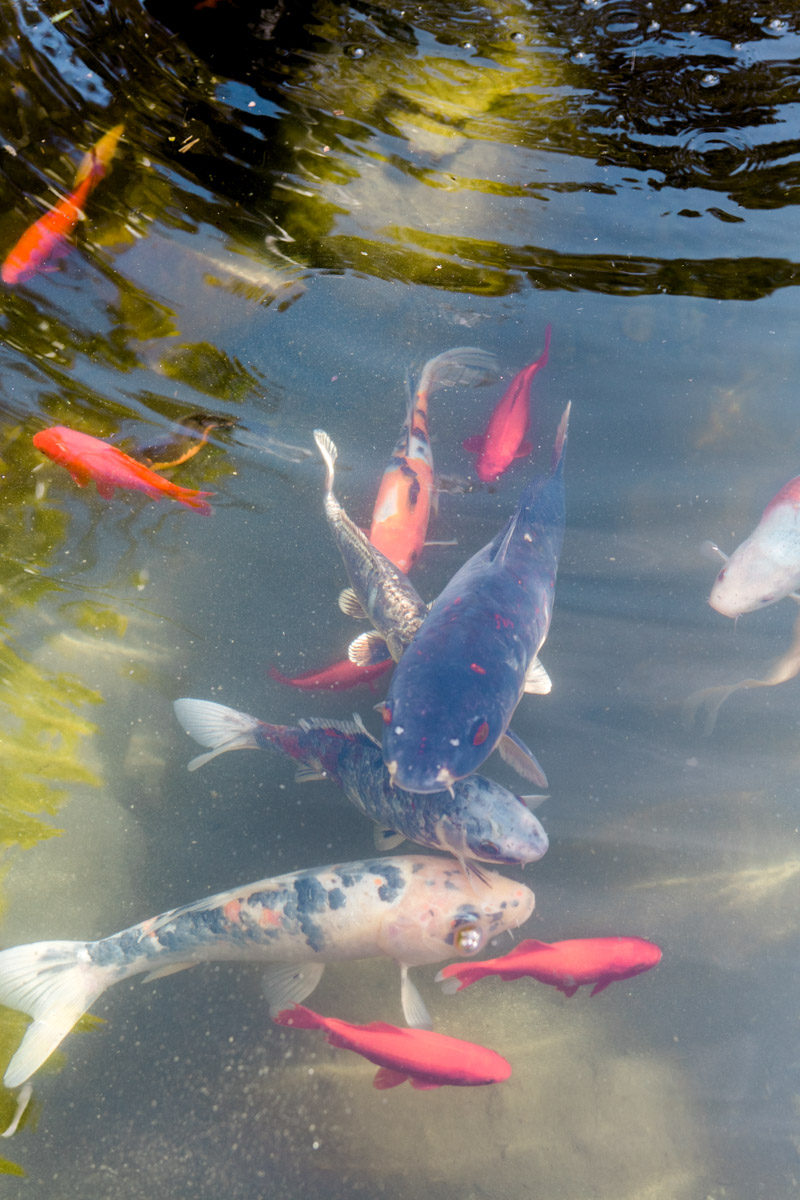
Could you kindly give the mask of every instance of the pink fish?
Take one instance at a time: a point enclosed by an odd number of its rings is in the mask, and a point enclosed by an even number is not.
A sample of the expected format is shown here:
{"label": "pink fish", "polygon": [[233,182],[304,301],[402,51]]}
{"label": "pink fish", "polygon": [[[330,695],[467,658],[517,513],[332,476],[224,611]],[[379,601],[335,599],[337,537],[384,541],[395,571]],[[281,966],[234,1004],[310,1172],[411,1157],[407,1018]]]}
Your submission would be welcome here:
{"label": "pink fish", "polygon": [[638,937],[617,936],[567,940],[550,944],[533,939],[525,940],[505,955],[494,959],[467,963],[454,963],[441,970],[436,977],[437,981],[446,981],[443,990],[451,994],[486,976],[496,974],[504,980],[513,980],[528,976],[554,986],[570,998],[583,984],[595,984],[590,995],[595,995],[614,982],[628,978],[654,967],[661,960],[661,949],[653,943]]}
{"label": "pink fish", "polygon": [[766,507],[754,532],[727,557],[716,547],[712,548],[726,560],[715,581],[709,599],[710,605],[723,615],[735,618],[742,614],[763,608],[795,593],[800,585],[800,537],[798,533],[798,521],[800,517],[800,475],[781,488]]}
{"label": "pink fish", "polygon": [[82,487],[94,479],[99,494],[106,499],[112,498],[116,488],[135,489],[143,492],[155,500],[167,496],[205,515],[209,515],[212,509],[204,498],[214,493],[199,491],[178,486],[101,439],[61,426],[55,426],[39,432],[33,438],[33,445],[58,464],[66,467],[77,484]]}
{"label": "pink fish", "polygon": [[551,327],[548,323],[545,333],[545,347],[541,356],[534,362],[525,367],[516,375],[491,415],[485,433],[468,438],[462,444],[467,453],[477,453],[475,468],[479,479],[484,482],[491,482],[500,476],[511,464],[514,459],[529,455],[533,448],[529,435],[531,421],[530,412],[531,386],[534,375],[547,364],[550,341]]}
{"label": "pink fish", "polygon": [[294,1008],[280,1011],[274,1019],[279,1024],[301,1028],[325,1030],[328,1044],[354,1051],[379,1067],[372,1084],[379,1089],[393,1088],[408,1080],[413,1088],[423,1090],[437,1088],[445,1085],[472,1086],[501,1082],[511,1075],[511,1067],[507,1060],[491,1049],[472,1043],[425,1029],[395,1026],[384,1022],[373,1022],[367,1025],[353,1024],[339,1019],[322,1016],[299,1004],[295,1004]]}
{"label": "pink fish", "polygon": [[317,670],[310,670],[295,677],[286,676],[273,666],[268,669],[269,677],[282,684],[305,690],[328,690],[333,691],[346,690],[362,684],[368,684],[372,690],[374,681],[394,665],[392,659],[389,655],[384,661],[374,664],[362,665],[353,663],[348,659],[337,662],[328,667]]}

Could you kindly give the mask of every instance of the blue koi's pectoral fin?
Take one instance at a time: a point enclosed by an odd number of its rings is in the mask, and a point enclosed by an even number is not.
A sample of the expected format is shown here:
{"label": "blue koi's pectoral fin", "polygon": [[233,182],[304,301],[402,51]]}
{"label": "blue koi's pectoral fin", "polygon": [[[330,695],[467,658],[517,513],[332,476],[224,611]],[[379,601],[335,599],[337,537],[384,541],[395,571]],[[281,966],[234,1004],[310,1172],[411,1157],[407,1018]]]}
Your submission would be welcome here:
{"label": "blue koi's pectoral fin", "polygon": [[531,662],[526,673],[523,690],[527,694],[538,694],[542,695],[549,694],[552,689],[552,682],[546,670],[539,659],[535,657]]}
{"label": "blue koi's pectoral fin", "polygon": [[365,611],[355,591],[352,587],[346,587],[340,593],[338,597],[338,605],[341,611],[346,615],[358,620],[368,619],[368,615]]}
{"label": "blue koi's pectoral fin", "polygon": [[364,667],[375,665],[385,661],[391,657],[386,641],[382,635],[375,630],[360,635],[351,642],[348,648],[348,657],[350,661],[359,666]]}
{"label": "blue koi's pectoral fin", "polygon": [[508,729],[498,744],[497,748],[501,756],[519,775],[533,783],[538,787],[545,788],[549,785],[544,772],[531,750],[514,734]]}
{"label": "blue koi's pectoral fin", "polygon": [[379,825],[375,825],[373,829],[374,842],[376,849],[380,852],[393,849],[400,845],[406,840],[406,836],[391,828]]}
{"label": "blue koi's pectoral fin", "polygon": [[263,993],[268,1003],[270,1016],[274,1017],[281,1011],[290,1007],[295,1003],[300,1003],[315,990],[323,974],[325,963],[310,962],[302,964],[278,964],[270,966],[266,970],[262,986]]}
{"label": "blue koi's pectoral fin", "polygon": [[403,1012],[407,1025],[415,1028],[432,1029],[433,1023],[426,1006],[416,986],[409,978],[407,965],[401,963],[401,1001]]}
{"label": "blue koi's pectoral fin", "polygon": [[523,794],[518,797],[532,812],[537,808],[545,801],[550,798],[549,794]]}

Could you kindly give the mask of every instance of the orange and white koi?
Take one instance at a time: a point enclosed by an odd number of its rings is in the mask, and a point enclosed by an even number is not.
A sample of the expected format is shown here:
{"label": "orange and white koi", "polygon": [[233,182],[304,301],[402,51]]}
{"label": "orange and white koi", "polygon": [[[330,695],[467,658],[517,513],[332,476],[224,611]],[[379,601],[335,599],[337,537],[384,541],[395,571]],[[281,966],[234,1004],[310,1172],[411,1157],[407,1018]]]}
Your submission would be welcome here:
{"label": "orange and white koi", "polygon": [[106,174],[125,126],[120,124],[104,135],[84,157],[76,173],[73,190],[26,230],[8,254],[0,267],[0,277],[7,285],[23,282],[40,270],[45,270],[69,249],[68,239],[83,214],[85,203],[97,184]]}
{"label": "orange and white koi", "polygon": [[428,426],[428,402],[435,389],[448,386],[477,386],[497,377],[496,359],[492,354],[473,347],[458,347],[445,352],[429,360],[424,367],[417,386],[409,398],[406,419],[388,465],[384,472],[374,506],[369,540],[405,574],[415,564],[425,543],[434,493],[434,468]]}
{"label": "orange and white koi", "polygon": [[106,499],[112,498],[116,488],[139,490],[154,499],[171,498],[204,515],[211,514],[211,507],[204,498],[214,493],[185,488],[175,484],[108,443],[97,438],[63,426],[55,426],[39,432],[33,438],[33,445],[58,464],[67,468],[78,486],[86,486],[90,480],[94,480],[99,494]]}
{"label": "orange and white koi", "polygon": [[77,1021],[109,986],[143,973],[152,979],[205,962],[251,962],[269,965],[265,988],[272,1016],[309,996],[319,981],[327,962],[384,956],[401,966],[401,999],[406,1020],[417,1027],[431,1024],[422,999],[408,975],[409,967],[476,953],[492,938],[523,923],[534,909],[534,894],[524,885],[487,870],[484,879],[465,879],[456,861],[432,856],[403,855],[303,870],[239,887],[172,910],[97,941],[44,941],[0,951],[0,1004],[25,1012],[33,1019],[5,1073],[4,1084],[11,1089],[22,1084],[44,1063]]}

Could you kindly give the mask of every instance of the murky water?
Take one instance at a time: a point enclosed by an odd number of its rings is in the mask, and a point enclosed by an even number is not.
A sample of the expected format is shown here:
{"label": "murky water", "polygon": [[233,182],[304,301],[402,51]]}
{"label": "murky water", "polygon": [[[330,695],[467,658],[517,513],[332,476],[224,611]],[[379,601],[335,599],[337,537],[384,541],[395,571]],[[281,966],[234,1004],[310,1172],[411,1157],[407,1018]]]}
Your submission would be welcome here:
{"label": "murky water", "polygon": [[[797,810],[797,682],[731,695],[710,734],[684,703],[697,690],[764,674],[790,644],[796,612],[792,600],[732,623],[705,604],[717,568],[699,550],[708,537],[729,551],[751,531],[768,499],[797,472],[798,84],[800,27],[791,12],[750,4],[343,5],[319,1],[302,14],[225,4],[172,6],[13,3],[0,13],[5,84],[0,110],[3,251],[71,185],[81,154],[119,120],[126,138],[59,268],[4,290],[0,329],[4,514],[2,563],[2,943],[101,936],[192,898],[296,868],[372,854],[372,829],[329,783],[295,785],[292,766],[275,756],[233,755],[188,776],[191,747],[171,716],[176,695],[208,696],[274,721],[358,711],[376,729],[372,692],[302,695],[268,678],[271,663],[291,674],[341,657],[354,628],[335,606],[343,570],[321,514],[321,468],[280,445],[311,447],[310,430],[325,427],[339,444],[338,494],[363,524],[405,411],[405,375],[447,347],[469,343],[497,353],[507,377],[540,353],[547,322],[553,327],[550,361],[535,383],[544,462],[560,411],[573,401],[567,472],[568,527],[546,660],[553,694],[523,699],[513,725],[547,767],[551,796],[537,811],[551,838],[548,856],[523,874],[538,896],[526,935],[550,940],[627,931],[654,939],[665,952],[658,970],[590,997],[492,979],[456,997],[441,995],[428,967],[416,973],[439,1030],[492,1045],[513,1063],[512,1079],[493,1088],[374,1092],[369,1063],[269,1021],[256,968],[206,968],[110,991],[37,1079],[31,1115],[0,1155],[25,1174],[4,1189],[36,1200],[325,1196],[641,1200],[778,1200],[798,1194],[797,923],[800,865]],[[36,453],[30,437],[55,422],[143,444],[198,408],[238,419],[172,478],[214,492],[212,518],[122,491],[108,502]],[[502,525],[532,468],[522,459],[491,489],[443,492],[430,535],[458,544],[427,549],[413,579],[427,599]],[[368,962],[329,968],[313,1006],[352,1020],[401,1019],[394,965]],[[498,391],[455,389],[434,396],[430,418],[438,470],[465,479],[472,465],[460,442],[483,428]],[[4,1009],[0,1037],[6,1059],[18,1043],[24,1021]],[[490,773],[514,785],[508,767],[492,761]]]}

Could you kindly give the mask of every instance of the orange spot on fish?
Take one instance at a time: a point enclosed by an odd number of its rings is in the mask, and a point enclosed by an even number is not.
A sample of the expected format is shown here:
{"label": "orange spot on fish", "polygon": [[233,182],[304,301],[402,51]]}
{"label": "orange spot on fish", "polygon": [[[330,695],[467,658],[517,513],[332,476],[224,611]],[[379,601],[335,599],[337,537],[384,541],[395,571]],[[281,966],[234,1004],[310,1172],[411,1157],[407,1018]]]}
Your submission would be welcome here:
{"label": "orange spot on fish", "polygon": [[236,899],[232,899],[224,906],[223,911],[225,918],[232,923],[239,923],[241,916],[241,902]]}
{"label": "orange spot on fish", "polygon": [[263,907],[258,919],[259,923],[262,927],[277,927],[281,925],[281,916],[273,910]]}
{"label": "orange spot on fish", "polygon": [[483,675],[487,674],[485,668],[476,663],[470,663],[470,669],[479,674]]}

